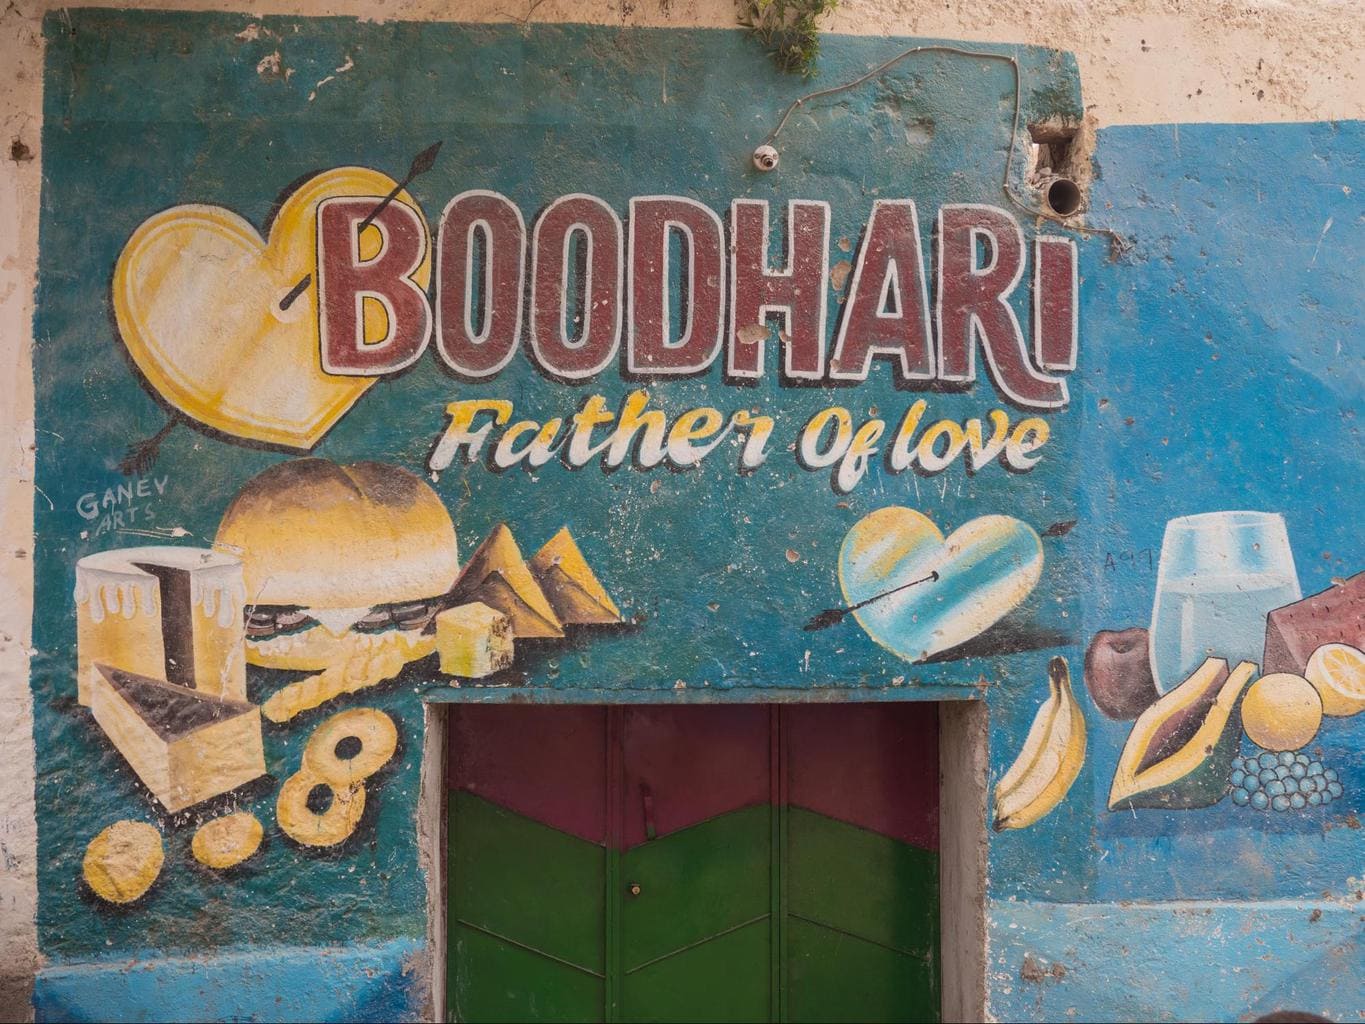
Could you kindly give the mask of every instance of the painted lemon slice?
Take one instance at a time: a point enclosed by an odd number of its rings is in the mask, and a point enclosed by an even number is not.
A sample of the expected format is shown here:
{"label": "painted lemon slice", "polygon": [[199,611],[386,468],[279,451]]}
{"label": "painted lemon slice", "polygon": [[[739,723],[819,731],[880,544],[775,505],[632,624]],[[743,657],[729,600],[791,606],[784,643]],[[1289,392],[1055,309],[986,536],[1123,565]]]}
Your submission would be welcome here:
{"label": "painted lemon slice", "polygon": [[1317,690],[1322,702],[1324,714],[1335,717],[1347,717],[1365,710],[1365,652],[1346,644],[1330,643],[1318,647],[1311,656],[1305,671],[1305,677]]}

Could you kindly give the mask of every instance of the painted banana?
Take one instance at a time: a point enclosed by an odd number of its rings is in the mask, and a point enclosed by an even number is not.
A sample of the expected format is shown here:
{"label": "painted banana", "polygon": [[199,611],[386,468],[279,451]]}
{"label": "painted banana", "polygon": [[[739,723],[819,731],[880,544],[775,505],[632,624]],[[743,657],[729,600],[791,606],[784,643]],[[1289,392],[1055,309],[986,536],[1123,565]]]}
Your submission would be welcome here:
{"label": "painted banana", "polygon": [[1053,657],[1048,666],[1050,696],[1039,708],[1024,744],[1014,763],[997,784],[995,790],[996,809],[994,825],[995,830],[1024,828],[1039,820],[1062,801],[1077,777],[1084,761],[1086,746],[1086,728],[1083,712],[1072,690],[1068,666],[1065,658]]}

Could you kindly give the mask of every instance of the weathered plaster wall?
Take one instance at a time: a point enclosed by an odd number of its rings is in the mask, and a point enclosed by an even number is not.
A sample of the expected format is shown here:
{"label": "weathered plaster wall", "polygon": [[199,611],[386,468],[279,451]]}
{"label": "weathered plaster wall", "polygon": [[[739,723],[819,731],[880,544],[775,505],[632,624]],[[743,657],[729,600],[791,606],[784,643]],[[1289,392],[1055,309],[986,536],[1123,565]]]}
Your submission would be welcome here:
{"label": "weathered plaster wall", "polygon": [[[1350,4],[1081,4],[1008,2],[915,9],[887,3],[847,3],[830,22],[831,30],[864,35],[892,34],[1037,44],[1075,53],[1089,118],[1101,130],[1117,125],[1171,125],[1107,133],[1115,160],[1097,195],[1131,212],[1126,226],[1141,234],[1196,240],[1218,229],[1217,216],[1144,227],[1135,195],[1146,175],[1145,163],[1169,159],[1170,168],[1152,177],[1171,189],[1179,184],[1180,124],[1358,120],[1365,108],[1358,56],[1365,44],[1365,28]],[[32,385],[28,358],[36,250],[41,147],[41,8],[15,0],[0,13],[0,126],[0,238],[0,359],[14,370],[0,378],[0,419],[8,480],[0,502],[5,598],[0,604],[0,734],[6,769],[0,781],[0,959],[10,972],[0,978],[0,1008],[28,1007],[25,964],[35,961],[36,851],[32,798],[32,723],[28,685],[31,554],[32,487]],[[1286,905],[1258,906],[1254,886],[1229,881],[1219,905],[1117,911],[1165,936],[1171,913],[1194,919],[1190,949],[1157,961],[1131,959],[1108,1007],[1089,1001],[1087,1013],[1127,1014],[1134,996],[1146,992],[1145,1011],[1157,1016],[1173,1003],[1217,1016],[1238,993],[1226,982],[1243,968],[1236,945],[1221,945],[1220,985],[1204,1001],[1184,982],[1153,986],[1174,959],[1207,956],[1204,927],[1283,933],[1274,955],[1300,958],[1308,981],[1283,993],[1297,999],[1335,963],[1341,977],[1360,976],[1358,910],[1344,889],[1311,906],[1293,864],[1263,883],[1278,893],[1295,890]],[[993,1005],[1002,1016],[1059,1015],[1074,1007],[1065,977],[1019,967],[1033,960],[1045,972],[1055,963],[1084,977],[1112,970],[1114,952],[1104,931],[1049,946],[1044,938],[1092,928],[1097,912],[1080,900],[999,907],[992,936]],[[497,4],[257,4],[249,13],[338,14],[374,20],[566,21],[674,27],[729,27],[733,13],[725,3],[568,4],[549,0],[512,12]],[[1326,152],[1358,151],[1325,126],[1320,137],[1259,131],[1200,137],[1255,161],[1240,199],[1255,203],[1258,177],[1273,192],[1278,170]],[[1360,180],[1357,161],[1329,161],[1310,187],[1348,189]],[[1140,900],[1148,890],[1101,870],[1098,887],[1077,895]],[[1010,889],[1017,870],[1006,852],[999,872],[1006,905],[1017,901]],[[1152,858],[1152,849],[1123,836],[1117,845],[1137,862]],[[1111,610],[1126,623],[1141,617],[1136,602]],[[1215,181],[1209,195],[1179,201],[1215,203],[1225,184]],[[1253,231],[1229,239],[1249,251],[1257,247]],[[1314,836],[1299,839],[1299,854],[1312,862]],[[1311,938],[1303,938],[1303,921],[1320,909]],[[1275,994],[1240,992],[1243,1006]],[[1108,775],[1097,770],[1093,785],[1098,801]],[[239,975],[228,971],[216,985],[233,989]],[[1330,229],[1315,221],[1313,234],[1320,244]],[[185,4],[184,9],[223,10],[219,4]],[[1340,236],[1356,206],[1335,224]]]}

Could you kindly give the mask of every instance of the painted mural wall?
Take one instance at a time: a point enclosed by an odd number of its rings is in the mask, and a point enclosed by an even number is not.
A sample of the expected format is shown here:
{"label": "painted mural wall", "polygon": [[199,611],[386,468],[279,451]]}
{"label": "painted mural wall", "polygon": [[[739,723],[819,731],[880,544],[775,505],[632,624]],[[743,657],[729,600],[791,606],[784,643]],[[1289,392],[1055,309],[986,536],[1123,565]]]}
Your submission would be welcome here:
{"label": "painted mural wall", "polygon": [[827,39],[818,84],[776,73],[738,31],[356,23],[341,19],[67,10],[46,19],[43,200],[34,359],[37,445],[33,691],[37,758],[39,1019],[416,1019],[429,1011],[433,958],[416,820],[426,701],[986,700],[990,713],[988,1010],[1000,1019],[1241,1019],[1288,1006],[1349,1020],[1365,1002],[1359,817],[1365,764],[1365,549],[1359,533],[1363,132],[1359,123],[1102,129],[1079,165],[1087,206],[1068,220],[1044,205],[1049,166],[1029,126],[1079,127],[1084,85],[1069,54],[1039,48],[847,37]]}

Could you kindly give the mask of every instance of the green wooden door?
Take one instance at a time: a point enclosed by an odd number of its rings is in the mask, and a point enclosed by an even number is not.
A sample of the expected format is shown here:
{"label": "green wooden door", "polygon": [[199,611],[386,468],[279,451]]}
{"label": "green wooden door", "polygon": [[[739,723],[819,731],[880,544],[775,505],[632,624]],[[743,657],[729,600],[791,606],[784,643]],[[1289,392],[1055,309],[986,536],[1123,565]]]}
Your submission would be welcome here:
{"label": "green wooden door", "polygon": [[461,1021],[919,1021],[938,1017],[936,733],[932,705],[818,707],[530,708],[472,707],[452,711],[449,822],[449,1017]]}

